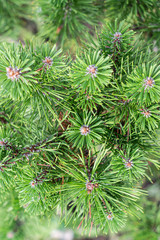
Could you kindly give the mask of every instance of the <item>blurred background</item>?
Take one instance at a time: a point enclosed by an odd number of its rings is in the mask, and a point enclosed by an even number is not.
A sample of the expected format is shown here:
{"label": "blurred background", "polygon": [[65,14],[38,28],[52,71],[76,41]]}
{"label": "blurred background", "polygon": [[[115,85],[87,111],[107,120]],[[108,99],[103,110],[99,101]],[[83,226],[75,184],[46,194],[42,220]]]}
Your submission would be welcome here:
{"label": "blurred background", "polygon": [[[62,47],[65,53],[74,56],[76,51],[83,46],[84,42],[90,44],[95,44],[97,35],[105,22],[113,22],[117,17],[119,21],[125,19],[126,24],[130,24],[130,28],[134,30],[137,34],[141,34],[141,38],[146,42],[155,55],[159,53],[160,41],[160,1],[154,0],[33,0],[0,0],[0,42],[20,42],[23,44],[31,40],[43,42],[49,41],[51,44],[55,44],[59,47]],[[85,239],[89,239],[89,236],[83,236],[79,229],[72,231],[72,224],[66,227],[64,223],[60,221],[58,210],[56,216],[51,215],[49,219],[44,217],[30,216],[25,212],[25,206],[20,208],[16,192],[13,190],[0,197],[0,240],[5,240],[9,239],[18,240],[50,240],[55,239],[60,240]],[[152,182],[145,178],[142,183],[143,187],[148,193],[139,200],[139,204],[143,207],[143,213],[137,212],[137,219],[133,216],[129,216],[126,226],[122,231],[116,234],[110,234],[106,236],[97,236],[93,228],[90,239],[109,240],[160,240],[160,174],[158,169],[150,165],[150,173]]]}

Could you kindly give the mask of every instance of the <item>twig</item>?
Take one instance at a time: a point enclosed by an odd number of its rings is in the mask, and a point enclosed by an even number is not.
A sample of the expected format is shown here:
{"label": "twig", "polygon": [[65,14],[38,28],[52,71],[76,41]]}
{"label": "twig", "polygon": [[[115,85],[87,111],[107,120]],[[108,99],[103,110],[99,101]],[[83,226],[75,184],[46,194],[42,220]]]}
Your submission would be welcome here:
{"label": "twig", "polygon": [[81,226],[83,221],[84,221],[85,217],[84,217],[77,228],[78,230]]}
{"label": "twig", "polygon": [[93,221],[91,221],[91,226],[89,234],[89,238],[90,237],[93,225]]}

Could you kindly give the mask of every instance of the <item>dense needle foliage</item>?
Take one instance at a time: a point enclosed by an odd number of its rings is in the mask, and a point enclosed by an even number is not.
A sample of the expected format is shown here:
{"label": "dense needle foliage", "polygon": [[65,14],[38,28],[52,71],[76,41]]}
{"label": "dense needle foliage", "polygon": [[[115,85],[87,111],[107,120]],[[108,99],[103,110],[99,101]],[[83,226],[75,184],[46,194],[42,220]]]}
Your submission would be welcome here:
{"label": "dense needle foliage", "polygon": [[[84,40],[88,35],[86,26],[92,33],[97,22],[99,12],[108,5],[111,1],[92,1],[75,0],[67,1],[45,1],[41,0],[36,3],[41,7],[39,11],[43,25],[39,35],[51,40],[51,43],[36,39],[23,43],[0,43],[0,190],[2,197],[1,202],[5,201],[5,194],[10,191],[17,192],[20,206],[31,215],[44,215],[48,217],[56,213],[60,208],[62,220],[66,225],[72,223],[72,227],[81,228],[89,235],[94,227],[98,233],[116,232],[125,226],[128,215],[135,215],[143,209],[137,202],[146,192],[140,189],[145,176],[151,181],[151,177],[147,170],[152,165],[159,169],[158,157],[159,153],[159,146],[157,132],[160,126],[160,112],[159,108],[160,86],[160,73],[159,56],[151,52],[152,46],[146,46],[143,37],[136,35],[136,31],[131,30],[131,25],[127,23],[134,12],[135,16],[145,18],[144,10],[150,6],[155,7],[155,1],[142,1],[142,5],[135,6],[131,4],[130,12],[126,12],[126,21],[115,21],[104,24],[102,30],[97,32],[97,40],[89,38],[77,53],[74,59],[52,44],[56,38],[63,45],[67,38],[77,38],[80,34],[85,33],[81,39]],[[111,13],[115,11],[120,15],[121,9],[116,10],[110,3]],[[126,7],[126,1],[120,1],[122,8]],[[53,35],[57,30],[57,38]],[[138,31],[139,24],[135,19],[137,26]],[[20,4],[16,4],[17,11]]]}

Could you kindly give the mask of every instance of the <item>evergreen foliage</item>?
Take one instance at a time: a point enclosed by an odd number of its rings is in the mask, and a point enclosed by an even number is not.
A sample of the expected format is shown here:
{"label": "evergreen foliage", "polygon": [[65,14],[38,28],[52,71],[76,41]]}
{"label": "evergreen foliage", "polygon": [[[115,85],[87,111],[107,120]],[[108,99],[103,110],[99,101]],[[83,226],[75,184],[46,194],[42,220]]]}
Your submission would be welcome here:
{"label": "evergreen foliage", "polygon": [[[18,196],[20,207],[30,214],[51,216],[60,208],[62,220],[66,225],[72,223],[72,227],[81,228],[89,234],[94,227],[98,233],[118,232],[124,226],[129,215],[135,215],[143,209],[136,203],[146,192],[140,189],[145,176],[151,181],[150,176],[146,171],[152,164],[159,168],[158,154],[159,154],[158,131],[160,124],[159,98],[160,94],[160,79],[159,56],[154,54],[151,50],[152,46],[145,46],[144,40],[133,31],[127,22],[134,12],[136,20],[140,17],[146,19],[145,10],[152,6],[156,7],[156,1],[142,1],[140,5],[136,5],[137,1],[120,1],[125,9],[127,3],[131,5],[130,11],[126,13],[127,20],[118,22],[118,19],[103,26],[103,30],[98,32],[97,40],[83,43],[83,48],[77,52],[75,59],[63,53],[62,49],[58,49],[56,45],[39,40],[32,40],[24,44],[20,43],[0,43],[0,189],[2,197],[10,191],[15,191]],[[54,1],[45,1],[41,0],[37,3],[41,7],[40,14],[44,20],[42,31],[45,37],[54,41],[55,32],[58,28],[59,41],[63,44],[67,37],[77,38],[82,32],[87,39],[86,24],[92,27],[98,24],[98,15],[102,7],[108,6],[111,1],[96,1],[90,0]],[[117,11],[110,3],[111,10]]]}
{"label": "evergreen foliage", "polygon": [[160,2],[156,0],[118,0],[120,1],[112,0],[107,0],[105,1],[106,7],[105,5],[106,9],[107,16],[111,19],[115,19],[115,15],[119,20],[124,20],[125,18],[127,22],[132,24],[134,30],[139,31],[139,32],[145,34],[143,35],[147,40],[148,42],[153,43],[155,40],[155,44],[159,46],[159,39],[160,13]]}
{"label": "evergreen foliage", "polygon": [[54,0],[50,1],[46,0],[40,0],[39,5],[41,8],[42,19],[44,23],[42,30],[42,34],[45,38],[48,37],[53,40],[56,32],[58,36],[58,41],[62,41],[62,45],[66,39],[66,38],[71,37],[76,38],[80,36],[80,35],[84,37],[86,36],[86,30],[89,26],[91,29],[93,33],[94,28],[98,23],[98,18],[100,14],[98,7],[96,7],[96,1],[94,0],[62,0],[58,1]]}
{"label": "evergreen foliage", "polygon": [[31,13],[32,9],[31,6],[33,6],[33,1],[29,0],[28,1],[22,0],[0,0],[0,35],[4,35],[4,34],[8,36],[13,35],[13,34],[17,36],[17,35],[20,31],[20,28],[25,27],[30,20],[31,23]]}

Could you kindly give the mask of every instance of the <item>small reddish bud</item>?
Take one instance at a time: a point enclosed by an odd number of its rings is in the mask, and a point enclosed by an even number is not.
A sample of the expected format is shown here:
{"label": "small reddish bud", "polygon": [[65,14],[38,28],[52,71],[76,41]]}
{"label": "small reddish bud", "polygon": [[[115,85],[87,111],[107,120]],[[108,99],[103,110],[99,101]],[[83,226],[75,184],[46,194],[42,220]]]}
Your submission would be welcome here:
{"label": "small reddish bud", "polygon": [[86,70],[87,70],[86,75],[89,74],[91,74],[92,79],[94,75],[95,78],[96,77],[98,69],[97,68],[95,65],[89,65]]}
{"label": "small reddish bud", "polygon": [[129,160],[127,160],[124,164],[127,169],[128,167],[128,169],[132,168],[133,164],[133,162]]}
{"label": "small reddish bud", "polygon": [[140,113],[144,115],[143,116],[147,118],[151,116],[151,112],[149,110],[145,109],[141,109],[139,110],[143,112]]}
{"label": "small reddish bud", "polygon": [[111,214],[110,212],[107,216],[108,221],[109,220],[113,220],[112,212]]}
{"label": "small reddish bud", "polygon": [[80,129],[81,135],[85,135],[86,136],[90,133],[90,129],[89,126],[85,125],[83,125]]}
{"label": "small reddish bud", "polygon": [[44,58],[46,59],[42,60],[44,64],[45,67],[49,66],[47,67],[50,68],[51,67],[53,63],[53,59],[49,58],[51,57],[46,57]]}
{"label": "small reddish bud", "polygon": [[34,181],[31,181],[30,184],[32,188],[36,188],[34,187],[38,184],[37,183],[34,179]]}
{"label": "small reddish bud", "polygon": [[16,81],[20,78],[21,74],[21,70],[20,72],[21,69],[16,68],[18,67],[12,68],[11,66],[6,68],[7,74],[6,74],[9,80],[10,78],[12,81],[16,80]]}
{"label": "small reddish bud", "polygon": [[94,188],[94,184],[90,182],[87,182],[86,184],[86,188],[89,195],[93,190]]}
{"label": "small reddish bud", "polygon": [[142,81],[144,81],[144,85],[142,86],[145,86],[145,90],[151,88],[155,85],[155,83],[154,79],[150,78],[152,77],[147,77],[147,78]]}

